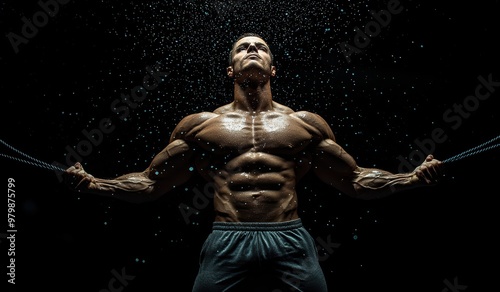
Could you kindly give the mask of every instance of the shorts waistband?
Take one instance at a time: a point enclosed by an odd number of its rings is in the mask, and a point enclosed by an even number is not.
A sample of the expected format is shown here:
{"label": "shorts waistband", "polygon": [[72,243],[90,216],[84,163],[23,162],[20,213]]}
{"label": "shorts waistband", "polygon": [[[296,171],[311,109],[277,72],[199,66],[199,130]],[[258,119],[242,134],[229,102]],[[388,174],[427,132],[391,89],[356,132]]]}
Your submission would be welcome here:
{"label": "shorts waistband", "polygon": [[301,219],[300,218],[289,221],[283,222],[213,222],[213,230],[223,230],[246,231],[281,231],[290,230],[298,228],[303,227]]}

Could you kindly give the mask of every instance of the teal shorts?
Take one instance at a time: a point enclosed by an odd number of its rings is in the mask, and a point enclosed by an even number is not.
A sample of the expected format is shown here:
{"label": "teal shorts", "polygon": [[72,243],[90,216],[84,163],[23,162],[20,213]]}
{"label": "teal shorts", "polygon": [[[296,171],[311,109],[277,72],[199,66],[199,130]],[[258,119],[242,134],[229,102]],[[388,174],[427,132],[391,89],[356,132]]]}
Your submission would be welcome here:
{"label": "teal shorts", "polygon": [[320,292],[327,291],[326,281],[318,260],[317,249],[313,238],[303,226],[300,218],[286,222],[248,222],[238,223],[214,222],[212,231],[207,238],[201,250],[199,271],[192,292],[253,291],[263,292],[308,291]]}

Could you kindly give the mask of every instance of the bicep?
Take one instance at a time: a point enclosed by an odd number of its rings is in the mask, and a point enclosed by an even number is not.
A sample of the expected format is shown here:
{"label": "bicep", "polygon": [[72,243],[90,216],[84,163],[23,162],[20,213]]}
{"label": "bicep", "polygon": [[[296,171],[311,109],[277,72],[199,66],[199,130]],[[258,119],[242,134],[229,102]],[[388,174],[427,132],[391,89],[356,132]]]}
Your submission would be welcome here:
{"label": "bicep", "polygon": [[144,171],[144,175],[150,179],[156,182],[155,185],[164,191],[168,191],[174,187],[187,181],[191,176],[194,170],[192,162],[193,150],[188,143],[180,139],[176,139],[171,142],[160,152],[154,157],[148,168]]}
{"label": "bicep", "polygon": [[347,194],[353,194],[355,191],[351,180],[356,176],[356,172],[359,168],[356,163],[353,157],[349,154],[339,145],[331,139],[325,139],[316,146],[313,162],[313,169],[316,175],[324,182],[334,187]]}

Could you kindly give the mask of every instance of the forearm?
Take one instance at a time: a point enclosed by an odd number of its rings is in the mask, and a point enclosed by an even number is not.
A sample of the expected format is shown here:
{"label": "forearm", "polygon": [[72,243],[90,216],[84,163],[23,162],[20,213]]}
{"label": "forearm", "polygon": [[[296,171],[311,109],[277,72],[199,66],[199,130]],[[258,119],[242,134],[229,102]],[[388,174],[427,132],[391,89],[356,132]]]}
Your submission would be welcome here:
{"label": "forearm", "polygon": [[97,178],[86,172],[80,163],[77,163],[73,166],[67,169],[65,177],[68,184],[74,189],[80,192],[91,193],[114,198],[130,202],[146,202],[154,200],[181,184],[187,181],[192,174],[192,168],[189,160],[192,154],[188,145],[183,140],[176,140],[170,144],[153,158],[153,160],[146,170],[142,172],[134,172],[111,179]]}
{"label": "forearm", "polygon": [[145,176],[141,173],[133,173],[112,179],[93,178],[87,189],[87,192],[103,196],[116,198],[117,199],[137,203],[151,201],[155,199],[154,186],[155,182]]}
{"label": "forearm", "polygon": [[408,173],[401,173],[395,174],[383,170],[370,168],[361,168],[355,172],[355,175],[352,181],[354,191],[353,195],[362,199],[373,199],[385,197],[397,192],[411,189],[420,186],[419,180],[414,172]]}

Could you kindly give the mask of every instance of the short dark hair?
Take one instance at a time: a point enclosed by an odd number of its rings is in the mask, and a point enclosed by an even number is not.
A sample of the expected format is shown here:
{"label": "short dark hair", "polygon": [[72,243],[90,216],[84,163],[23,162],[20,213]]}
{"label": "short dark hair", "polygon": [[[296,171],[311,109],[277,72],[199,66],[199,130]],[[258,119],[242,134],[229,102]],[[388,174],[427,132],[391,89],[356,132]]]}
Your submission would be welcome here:
{"label": "short dark hair", "polygon": [[[233,49],[236,43],[243,38],[248,37],[257,37],[262,39],[263,40],[265,39],[257,33],[247,32],[248,33],[244,33],[237,38],[233,43],[230,50],[229,54],[228,63],[230,67],[232,64],[233,53]],[[271,65],[274,65],[274,58],[272,53],[270,49],[269,50],[269,54],[271,58]]]}

